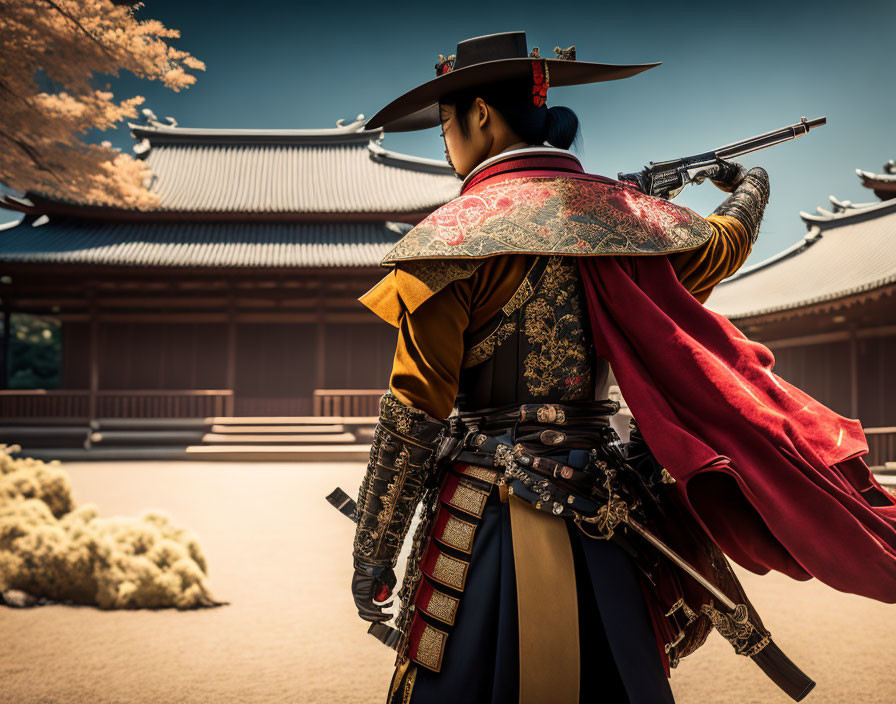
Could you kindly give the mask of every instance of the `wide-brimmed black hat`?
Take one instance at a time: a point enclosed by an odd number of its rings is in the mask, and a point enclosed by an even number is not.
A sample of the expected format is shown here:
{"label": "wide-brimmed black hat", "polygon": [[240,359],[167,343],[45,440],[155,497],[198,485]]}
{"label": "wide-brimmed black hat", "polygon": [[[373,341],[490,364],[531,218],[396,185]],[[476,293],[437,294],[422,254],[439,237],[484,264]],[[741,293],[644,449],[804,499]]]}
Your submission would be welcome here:
{"label": "wide-brimmed black hat", "polygon": [[533,62],[540,62],[549,86],[562,86],[614,80],[627,78],[659,65],[659,62],[633,65],[621,65],[576,61],[574,47],[564,50],[555,47],[556,58],[540,57],[538,49],[528,52],[525,31],[492,34],[469,39],[458,43],[455,55],[440,59],[436,67],[437,77],[407,92],[384,107],[366,123],[367,129],[383,128],[387,132],[411,131],[437,126],[439,122],[438,100],[452,93],[479,85],[523,78],[533,79]]}

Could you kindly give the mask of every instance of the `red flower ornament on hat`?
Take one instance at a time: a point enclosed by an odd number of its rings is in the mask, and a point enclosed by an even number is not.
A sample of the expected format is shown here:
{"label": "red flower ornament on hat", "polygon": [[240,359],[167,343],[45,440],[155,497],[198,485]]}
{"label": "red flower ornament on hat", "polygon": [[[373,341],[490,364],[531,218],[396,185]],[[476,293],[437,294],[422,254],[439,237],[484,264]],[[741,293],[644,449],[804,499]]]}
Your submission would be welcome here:
{"label": "red flower ornament on hat", "polygon": [[539,47],[535,47],[530,54],[530,57],[537,60],[532,61],[532,68],[533,82],[532,97],[533,103],[536,107],[540,107],[544,105],[546,101],[547,91],[549,87],[549,76],[547,64],[544,60],[540,60]]}

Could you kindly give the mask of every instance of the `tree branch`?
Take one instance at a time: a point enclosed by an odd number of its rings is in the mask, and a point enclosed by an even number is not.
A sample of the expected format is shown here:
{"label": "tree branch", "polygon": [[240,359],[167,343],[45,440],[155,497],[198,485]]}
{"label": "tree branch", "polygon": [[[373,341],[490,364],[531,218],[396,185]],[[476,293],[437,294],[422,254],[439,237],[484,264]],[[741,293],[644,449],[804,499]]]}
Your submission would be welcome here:
{"label": "tree branch", "polygon": [[30,101],[16,93],[10,88],[2,78],[0,78],[0,89],[4,90],[6,93],[22,102],[29,107],[32,107]]}
{"label": "tree branch", "polygon": [[105,54],[111,59],[115,60],[116,57],[111,53],[103,43],[92,34],[74,17],[63,9],[52,0],[42,0],[47,4],[53,8],[71,22],[100,47]]}
{"label": "tree branch", "polygon": [[62,185],[63,181],[49,168],[42,164],[35,149],[26,143],[0,130],[0,136],[8,140],[20,148],[34,163],[39,170],[49,173],[54,178]]}

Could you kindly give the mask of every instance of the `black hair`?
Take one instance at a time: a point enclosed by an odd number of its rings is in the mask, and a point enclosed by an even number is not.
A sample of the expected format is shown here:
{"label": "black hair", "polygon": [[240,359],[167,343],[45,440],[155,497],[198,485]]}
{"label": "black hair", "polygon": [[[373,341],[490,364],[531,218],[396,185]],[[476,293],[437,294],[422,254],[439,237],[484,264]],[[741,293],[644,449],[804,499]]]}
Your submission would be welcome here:
{"label": "black hair", "polygon": [[513,132],[528,143],[540,145],[545,142],[557,148],[568,149],[579,136],[579,121],[574,111],[564,106],[547,107],[534,105],[532,98],[532,87],[530,81],[505,81],[480,86],[451,94],[440,99],[441,104],[454,105],[461,133],[465,136],[470,136],[469,125],[466,118],[477,97],[481,97],[487,104],[498,111]]}

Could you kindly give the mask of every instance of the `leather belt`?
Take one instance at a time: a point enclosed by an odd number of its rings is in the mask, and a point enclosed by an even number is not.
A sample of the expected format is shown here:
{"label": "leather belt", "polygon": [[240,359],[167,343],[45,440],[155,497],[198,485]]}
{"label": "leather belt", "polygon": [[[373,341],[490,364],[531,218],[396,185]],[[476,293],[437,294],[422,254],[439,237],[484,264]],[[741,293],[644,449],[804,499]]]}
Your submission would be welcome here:
{"label": "leather belt", "polygon": [[472,430],[503,429],[514,427],[549,426],[562,432],[567,428],[593,429],[595,425],[609,426],[609,416],[618,413],[620,406],[619,402],[608,399],[583,401],[570,401],[562,403],[527,404],[514,404],[498,407],[458,413],[447,418],[451,435],[462,436]]}

